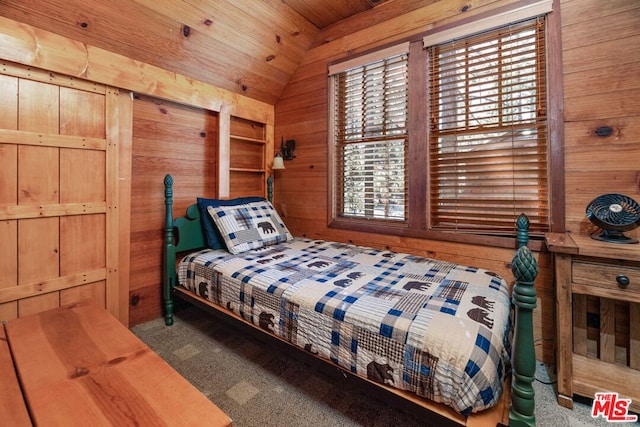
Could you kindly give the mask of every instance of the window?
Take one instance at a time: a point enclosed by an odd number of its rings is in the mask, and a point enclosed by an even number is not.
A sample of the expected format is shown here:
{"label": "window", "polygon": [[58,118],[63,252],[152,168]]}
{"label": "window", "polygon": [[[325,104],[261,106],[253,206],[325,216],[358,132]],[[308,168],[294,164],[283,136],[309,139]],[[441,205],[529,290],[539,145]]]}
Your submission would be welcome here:
{"label": "window", "polygon": [[335,124],[334,129],[336,188],[336,207],[339,216],[344,217],[398,221],[404,221],[406,214],[407,188],[406,184],[407,110],[408,88],[407,71],[408,57],[406,51],[391,56],[333,74],[334,101],[333,118]]}
{"label": "window", "polygon": [[523,24],[511,26],[429,48],[431,63],[429,82],[431,94],[429,142],[430,190],[430,222],[432,229],[452,230],[511,231],[513,227],[513,218],[522,212],[528,214],[532,230],[544,231],[548,223],[547,135],[544,20],[533,20]]}
{"label": "window", "polygon": [[[549,152],[548,148],[545,31],[545,18],[536,18],[495,29],[474,30],[476,34],[441,43],[442,34],[424,36],[425,48],[417,42],[402,48],[389,49],[330,67],[332,147],[331,177],[333,185],[332,225],[362,230],[420,236],[452,236],[451,232],[470,234],[497,235],[513,234],[513,219],[523,211],[529,216],[531,232],[543,232],[549,230]],[[536,4],[536,14],[550,2]]]}

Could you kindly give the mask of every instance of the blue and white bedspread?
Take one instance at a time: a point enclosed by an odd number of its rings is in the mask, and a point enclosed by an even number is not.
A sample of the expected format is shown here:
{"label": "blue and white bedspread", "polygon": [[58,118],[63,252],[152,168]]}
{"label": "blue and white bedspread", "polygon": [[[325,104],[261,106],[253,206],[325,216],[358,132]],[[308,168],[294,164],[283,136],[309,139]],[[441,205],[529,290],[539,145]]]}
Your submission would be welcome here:
{"label": "blue and white bedspread", "polygon": [[504,279],[489,271],[410,255],[338,243],[296,238],[292,241],[234,255],[222,250],[205,250],[190,254],[183,259],[178,268],[178,283],[203,297],[230,310],[275,335],[368,379],[415,393],[430,400],[446,404],[465,416],[494,405],[502,391],[504,378],[509,369],[509,288]]}

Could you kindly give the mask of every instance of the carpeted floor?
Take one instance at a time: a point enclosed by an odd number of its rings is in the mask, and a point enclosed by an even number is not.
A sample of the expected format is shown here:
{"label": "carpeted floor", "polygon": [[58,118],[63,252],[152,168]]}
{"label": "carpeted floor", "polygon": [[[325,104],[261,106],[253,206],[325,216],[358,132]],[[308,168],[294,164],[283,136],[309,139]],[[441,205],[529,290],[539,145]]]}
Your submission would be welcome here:
{"label": "carpeted floor", "polygon": [[[235,427],[342,426],[429,426],[442,425],[442,420],[424,412],[351,377],[347,378],[337,369],[317,361],[301,352],[288,349],[286,345],[263,339],[242,325],[225,321],[194,307],[182,307],[176,310],[175,325],[166,327],[162,318],[132,327],[133,332],[233,419]],[[594,420],[590,415],[590,405],[577,403],[572,411],[556,405],[553,383],[542,364],[538,369],[535,386],[537,426],[569,427],[608,425],[603,419]]]}

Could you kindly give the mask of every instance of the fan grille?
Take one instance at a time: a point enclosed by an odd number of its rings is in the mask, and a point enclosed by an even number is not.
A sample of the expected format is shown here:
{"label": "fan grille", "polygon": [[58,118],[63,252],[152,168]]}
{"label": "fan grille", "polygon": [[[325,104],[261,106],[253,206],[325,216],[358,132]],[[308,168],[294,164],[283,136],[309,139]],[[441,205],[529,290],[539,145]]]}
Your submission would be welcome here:
{"label": "fan grille", "polygon": [[605,230],[628,231],[640,226],[640,205],[634,200],[627,196],[616,194],[606,194],[596,198],[588,205],[586,213],[587,217],[597,226]]}

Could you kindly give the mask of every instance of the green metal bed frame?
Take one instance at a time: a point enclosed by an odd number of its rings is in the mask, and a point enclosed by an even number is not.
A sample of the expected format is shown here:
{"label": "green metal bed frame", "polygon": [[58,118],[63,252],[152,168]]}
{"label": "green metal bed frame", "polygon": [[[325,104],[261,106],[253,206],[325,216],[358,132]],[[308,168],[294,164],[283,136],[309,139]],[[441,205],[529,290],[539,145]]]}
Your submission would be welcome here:
{"label": "green metal bed frame", "polygon": [[[535,403],[533,385],[535,370],[535,351],[533,337],[533,311],[536,307],[536,291],[533,285],[538,273],[538,264],[532,252],[527,248],[529,221],[526,215],[522,214],[515,220],[517,247],[511,265],[515,280],[512,292],[512,300],[514,323],[512,350],[511,406],[509,412],[509,425],[513,427],[528,426],[535,426]],[[185,216],[174,219],[173,212],[173,178],[168,174],[164,177],[166,217],[165,226],[165,238],[163,254],[163,290],[165,325],[173,325],[174,295],[173,289],[178,285],[176,271],[176,258],[179,253],[201,249],[206,246],[200,222],[200,215],[196,203],[187,208]]]}

